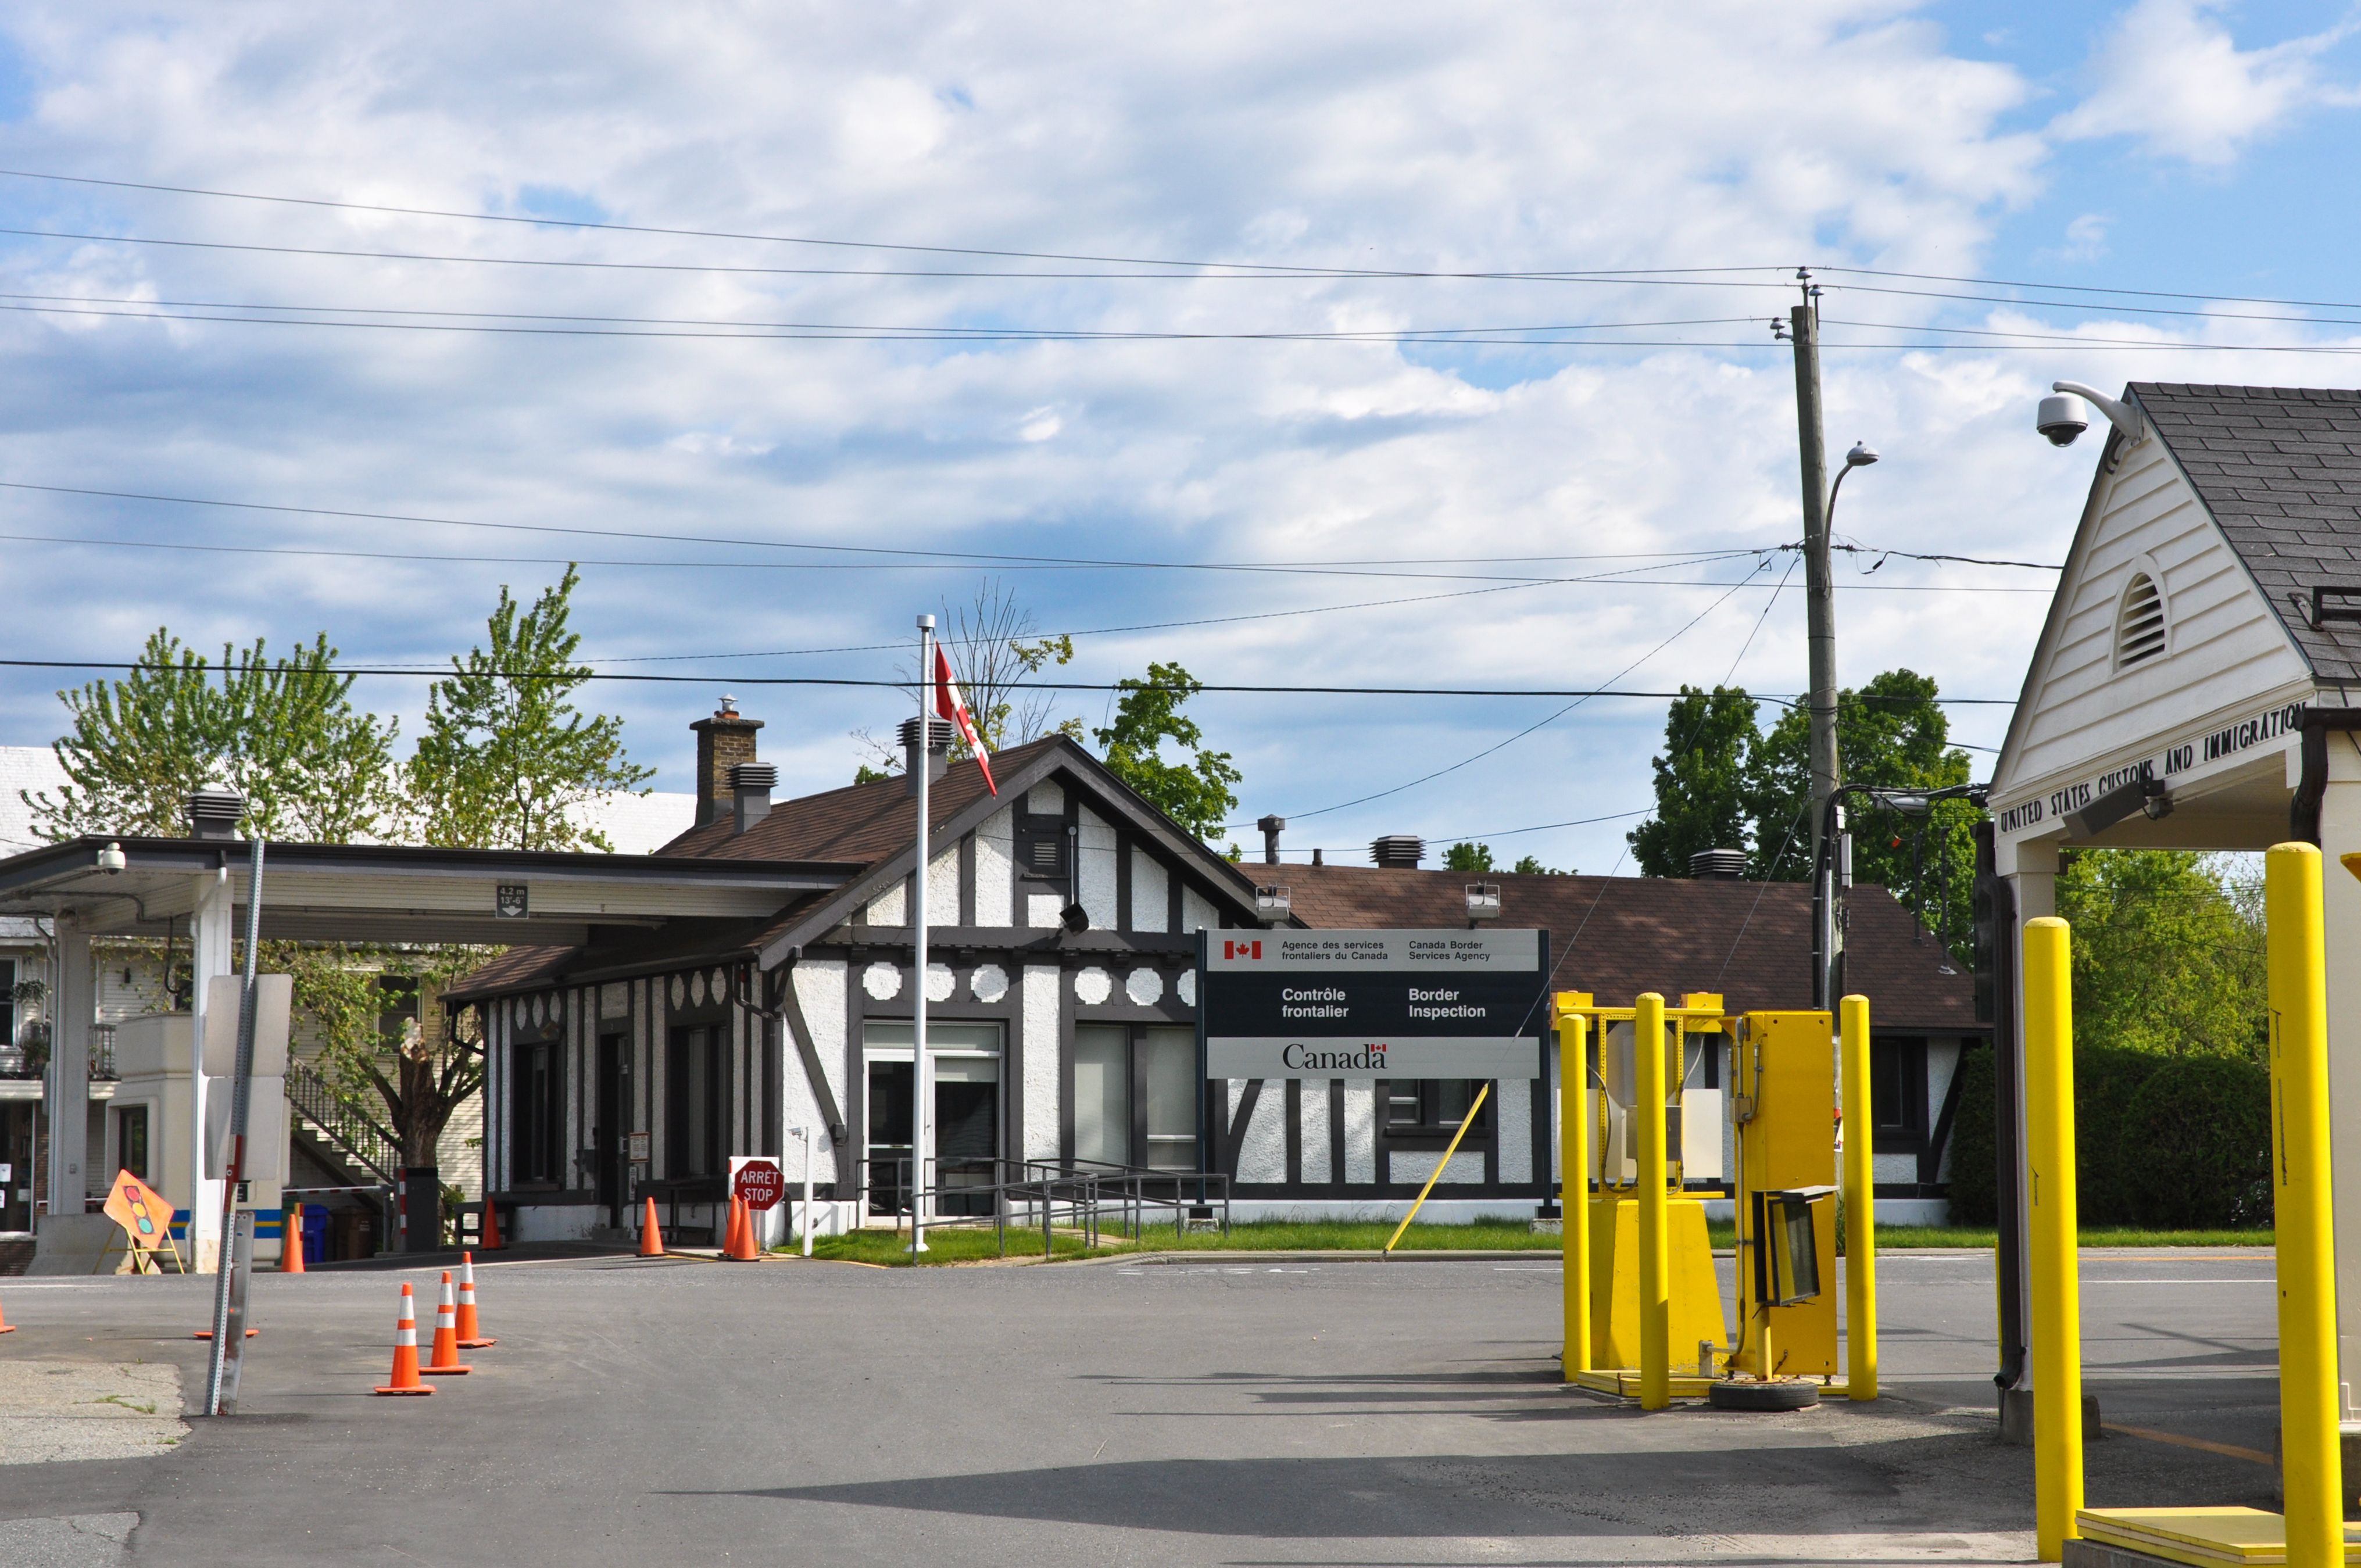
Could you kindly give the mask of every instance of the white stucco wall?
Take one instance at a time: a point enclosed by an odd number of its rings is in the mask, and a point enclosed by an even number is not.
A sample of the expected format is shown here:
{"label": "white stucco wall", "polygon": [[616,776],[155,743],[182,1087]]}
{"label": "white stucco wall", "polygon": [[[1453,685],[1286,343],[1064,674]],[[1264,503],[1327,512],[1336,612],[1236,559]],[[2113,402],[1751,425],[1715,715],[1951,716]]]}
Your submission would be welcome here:
{"label": "white stucco wall", "polygon": [[1078,879],[1081,900],[1093,929],[1115,929],[1118,923],[1118,896],[1117,836],[1113,825],[1083,806],[1078,811]]}
{"label": "white stucco wall", "polygon": [[986,819],[975,831],[976,913],[979,925],[990,927],[1007,924],[1014,907],[1013,823],[1011,810],[1004,808]]}
{"label": "white stucco wall", "polygon": [[1133,850],[1132,882],[1132,929],[1144,932],[1166,933],[1170,927],[1170,878],[1163,865],[1146,850]]}
{"label": "white stucco wall", "polygon": [[[806,959],[796,964],[789,974],[829,1089],[841,1114],[847,1114],[849,1078],[847,1047],[847,966],[843,961]],[[809,1074],[790,1032],[781,1030],[784,1057],[781,1071],[783,1127],[800,1125],[813,1127],[815,1163],[832,1158],[835,1146],[828,1135],[823,1112],[811,1088]],[[800,1149],[790,1149],[787,1154],[800,1172]],[[832,1179],[832,1167],[824,1166],[820,1179]]]}
{"label": "white stucco wall", "polygon": [[1301,1150],[1301,1178],[1305,1183],[1325,1182],[1334,1179],[1332,1144],[1330,1126],[1333,1083],[1328,1080],[1304,1080],[1301,1086],[1299,1112],[1299,1146]]}
{"label": "white stucco wall", "polygon": [[1534,1086],[1531,1080],[1508,1080],[1498,1084],[1499,1104],[1494,1120],[1498,1134],[1499,1179],[1505,1183],[1532,1180],[1532,1098]]}
{"label": "white stucco wall", "polygon": [[1053,966],[1027,966],[1022,980],[1024,1048],[1024,1152],[1027,1158],[1053,1159],[1060,1157],[1060,970]]}
{"label": "white stucco wall", "polygon": [[1377,1179],[1375,1148],[1376,1091],[1374,1083],[1367,1080],[1348,1080],[1344,1084],[1346,1181],[1356,1184],[1372,1183]]}
{"label": "white stucco wall", "polygon": [[930,854],[928,860],[928,917],[930,925],[939,927],[959,924],[961,901],[960,871],[961,851],[959,839],[954,839]]}
{"label": "white stucco wall", "polygon": [[869,901],[865,907],[865,918],[868,925],[895,927],[907,924],[907,885],[906,880],[898,879]]}
{"label": "white stucco wall", "polygon": [[[1286,1108],[1283,1084],[1274,1080],[1264,1084],[1246,1125],[1237,1157],[1236,1179],[1242,1182],[1283,1182],[1286,1178]],[[1245,1080],[1231,1080],[1235,1086],[1229,1102],[1234,1121]]]}
{"label": "white stucco wall", "polygon": [[1213,903],[1191,887],[1184,886],[1182,895],[1182,932],[1191,932],[1202,928],[1217,928],[1219,925],[1218,912]]}
{"label": "white stucco wall", "polygon": [[[1442,1151],[1397,1151],[1389,1154],[1390,1181],[1394,1183],[1423,1183],[1433,1174],[1442,1157]],[[1463,1149],[1452,1157],[1438,1183],[1438,1187],[1457,1183],[1480,1183],[1484,1179],[1485,1162],[1481,1152]]]}

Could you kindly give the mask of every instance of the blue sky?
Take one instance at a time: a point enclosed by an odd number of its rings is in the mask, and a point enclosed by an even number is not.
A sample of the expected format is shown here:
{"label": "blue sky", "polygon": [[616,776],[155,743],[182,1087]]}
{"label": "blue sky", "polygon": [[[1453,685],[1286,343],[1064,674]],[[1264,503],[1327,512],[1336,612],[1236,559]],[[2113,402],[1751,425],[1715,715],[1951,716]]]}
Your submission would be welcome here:
{"label": "blue sky", "polygon": [[[1802,684],[1801,595],[1773,592],[1789,556],[1672,557],[1773,549],[1797,536],[1791,369],[1764,324],[1789,305],[1796,263],[2115,290],[2347,300],[2361,42],[2346,5],[1814,4],[1361,9],[1348,33],[1313,7],[802,11],[247,6],[214,12],[27,3],[0,23],[0,169],[561,223],[543,227],[1,178],[0,235],[0,481],[667,537],[609,540],[2,490],[9,586],[5,657],[122,659],[158,624],[201,644],[328,635],[356,662],[429,662],[474,641],[502,582],[531,594],[574,554],[587,565],[577,620],[601,667],[697,677],[598,690],[664,788],[686,788],[690,719],[736,691],[794,794],[840,784],[900,707],[876,690],[752,685],[756,675],[894,676],[914,611],[966,602],[987,576],[1015,590],[1043,630],[1082,631],[1072,676],[1100,682],[1176,660],[1212,683],[1662,688],[1728,679],[1784,695]],[[1830,449],[1869,439],[1886,461],[1848,485],[1837,529],[1870,546],[2058,560],[2090,478],[2091,447],[2055,453],[2030,432],[2032,402],[2053,377],[2355,384],[2345,356],[2260,349],[2353,344],[2330,312],[1935,285],[1826,271]],[[1507,856],[1606,872],[1647,793],[1662,703],[1600,697],[1484,756],[1563,700],[1205,696],[1197,713],[1247,775],[1238,817],[1290,816],[1289,851],[1356,858],[1378,832],[1485,837]],[[2013,697],[2046,605],[2044,574],[1894,560],[1839,575],[1844,678],[1908,663],[1960,697]],[[584,228],[587,223],[989,250],[1238,261],[1327,276],[1060,264]],[[1055,342],[720,340],[747,323],[1187,334]],[[1378,561],[1357,573],[988,568],[974,553],[1236,565]],[[0,742],[51,740],[59,675],[0,673]],[[1468,328],[1576,329],[1630,346],[1395,340]],[[1641,272],[1613,280],[1338,277],[1338,270]],[[760,547],[784,542],[969,553],[950,566]],[[364,695],[414,732],[423,683],[386,677]],[[2006,708],[1961,707],[1958,737],[1996,746]],[[205,554],[98,541],[280,551]]]}

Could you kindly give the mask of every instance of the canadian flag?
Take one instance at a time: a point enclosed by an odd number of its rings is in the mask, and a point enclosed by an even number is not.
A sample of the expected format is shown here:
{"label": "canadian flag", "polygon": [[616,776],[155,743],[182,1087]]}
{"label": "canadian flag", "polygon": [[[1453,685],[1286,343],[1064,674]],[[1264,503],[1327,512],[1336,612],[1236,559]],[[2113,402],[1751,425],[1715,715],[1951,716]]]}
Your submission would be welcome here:
{"label": "canadian flag", "polygon": [[973,717],[955,679],[942,645],[939,642],[936,646],[935,686],[937,709],[940,716],[953,723],[973,753],[993,795],[996,796],[997,789],[989,764],[989,753]]}

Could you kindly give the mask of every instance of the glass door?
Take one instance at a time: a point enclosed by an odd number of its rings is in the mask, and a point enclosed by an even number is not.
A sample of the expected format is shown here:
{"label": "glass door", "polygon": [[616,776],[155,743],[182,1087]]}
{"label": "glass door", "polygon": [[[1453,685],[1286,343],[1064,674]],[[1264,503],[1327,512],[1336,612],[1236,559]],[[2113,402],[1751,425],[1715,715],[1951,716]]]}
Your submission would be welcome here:
{"label": "glass door", "polygon": [[[928,1040],[933,1091],[933,1141],[922,1186],[929,1195],[929,1212],[948,1216],[989,1216],[1003,1145],[1002,1037],[999,1025],[929,1021]],[[913,1025],[908,1022],[872,1022],[863,1025],[869,1212],[881,1216],[907,1211],[914,1103]]]}
{"label": "glass door", "polygon": [[1132,1165],[1131,1030],[1122,1025],[1085,1025],[1076,1026],[1074,1069],[1074,1156],[1078,1162],[1121,1166]]}

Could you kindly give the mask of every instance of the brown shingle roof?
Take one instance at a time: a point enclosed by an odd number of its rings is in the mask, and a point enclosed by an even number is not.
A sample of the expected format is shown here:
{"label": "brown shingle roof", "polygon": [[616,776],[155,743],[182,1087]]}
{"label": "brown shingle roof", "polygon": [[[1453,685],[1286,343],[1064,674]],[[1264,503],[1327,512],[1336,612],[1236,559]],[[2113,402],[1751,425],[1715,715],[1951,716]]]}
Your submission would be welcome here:
{"label": "brown shingle roof", "polygon": [[[1624,1005],[1641,992],[1719,992],[1734,1010],[1797,1009],[1810,1006],[1810,887],[1803,883],[1647,878],[1481,873],[1502,888],[1502,926],[1550,930],[1555,990],[1591,990],[1603,1005]],[[1972,978],[1963,970],[1945,975],[1943,949],[1930,935],[1914,944],[1910,913],[1883,888],[1862,885],[1851,892],[1848,985],[1871,999],[1872,1020],[1883,1029],[1974,1032]],[[1465,925],[1466,872],[1292,864],[1246,868],[1291,889],[1291,914],[1309,927],[1443,928]]]}
{"label": "brown shingle roof", "polygon": [[[741,836],[727,818],[686,832],[658,851],[665,855],[868,864],[910,848],[916,832],[915,799],[901,775],[775,803],[766,817]],[[950,821],[988,793],[981,771],[973,762],[956,762],[929,790],[929,813],[936,826]],[[1009,779],[1041,752],[1063,743],[1062,737],[1052,737],[999,752],[993,758],[995,776]]]}

